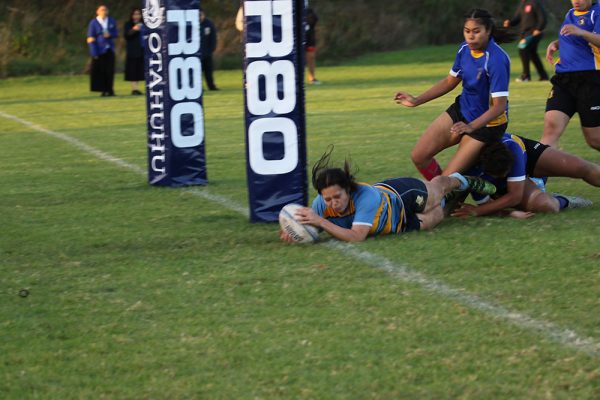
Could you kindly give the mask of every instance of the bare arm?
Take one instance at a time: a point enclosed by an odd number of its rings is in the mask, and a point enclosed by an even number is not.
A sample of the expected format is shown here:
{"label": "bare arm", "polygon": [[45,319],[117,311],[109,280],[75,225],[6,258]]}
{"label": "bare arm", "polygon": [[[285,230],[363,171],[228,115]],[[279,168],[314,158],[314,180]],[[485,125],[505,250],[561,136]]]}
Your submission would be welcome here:
{"label": "bare arm", "polygon": [[463,122],[459,122],[453,125],[450,131],[454,134],[470,133],[481,128],[485,127],[488,123],[496,118],[506,111],[507,97],[503,96],[504,97],[498,97],[492,98],[492,104],[489,109],[476,119],[467,124]]}
{"label": "bare arm", "polygon": [[554,65],[554,55],[559,49],[559,41],[555,40],[548,45],[546,53],[546,59],[550,64]]}
{"label": "bare arm", "polygon": [[560,34],[567,36],[572,35],[581,37],[589,43],[597,47],[600,47],[600,34],[598,34],[581,29],[574,25],[566,25],[561,29]]}
{"label": "bare arm", "polygon": [[449,75],[432,86],[432,87],[420,95],[415,97],[406,92],[402,91],[397,92],[395,96],[395,100],[397,104],[401,104],[408,107],[415,107],[442,96],[450,92],[460,84],[461,80],[460,78]]}
{"label": "bare arm", "polygon": [[523,197],[525,185],[525,181],[520,181],[518,182],[508,182],[507,187],[507,193],[499,198],[479,206],[465,205],[451,214],[454,216],[460,217],[469,216],[479,216],[495,214],[507,208],[515,207],[521,203]]}
{"label": "bare arm", "polygon": [[366,239],[371,227],[367,225],[361,225],[353,224],[351,229],[347,229],[334,224],[316,213],[312,208],[302,208],[297,211],[295,215],[298,221],[303,224],[309,224],[326,231],[329,234],[339,240],[350,242],[355,242],[362,241]]}

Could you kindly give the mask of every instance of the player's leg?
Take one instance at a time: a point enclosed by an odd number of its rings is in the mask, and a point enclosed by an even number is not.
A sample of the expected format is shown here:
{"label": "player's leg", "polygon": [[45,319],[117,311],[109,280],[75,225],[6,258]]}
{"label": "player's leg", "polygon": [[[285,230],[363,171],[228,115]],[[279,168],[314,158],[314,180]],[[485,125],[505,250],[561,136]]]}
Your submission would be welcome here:
{"label": "player's leg", "polygon": [[443,175],[448,175],[455,172],[461,172],[466,170],[476,163],[476,161],[485,143],[464,134],[460,141],[458,149],[447,166],[443,171]]}
{"label": "player's leg", "polygon": [[541,191],[534,183],[529,180],[526,180],[522,201],[518,207],[524,211],[528,211],[536,213],[543,213],[558,212],[560,209],[560,203],[558,199],[547,193]]}
{"label": "player's leg", "polygon": [[441,176],[437,176],[429,182],[423,181],[426,187],[428,195],[426,204],[423,212],[426,213],[436,207],[440,206],[446,195],[452,191],[458,189],[461,185],[461,181],[455,177]]}
{"label": "player's leg", "polygon": [[448,112],[444,112],[433,121],[418,140],[411,153],[411,158],[414,164],[424,177],[429,180],[436,176],[441,174],[441,168],[434,158],[434,156],[443,150],[458,143],[461,138],[457,135],[451,135],[450,129],[454,123]]}
{"label": "player's leg", "polygon": [[589,146],[595,149],[600,151],[600,126],[596,127],[582,127],[582,130],[586,141]]}
{"label": "player's leg", "polygon": [[[449,208],[456,206],[458,201],[462,201],[466,196],[460,195],[474,191],[478,193],[489,194],[493,194],[496,189],[494,185],[479,178],[471,177],[465,177],[458,173],[454,173],[449,176],[437,176],[429,182],[423,181],[427,190],[427,200],[423,212],[427,212],[436,207]],[[450,193],[457,191],[461,193],[454,196],[448,196]],[[448,204],[448,200],[455,200],[453,205]]]}
{"label": "player's leg", "polygon": [[418,213],[417,216],[420,221],[420,230],[429,230],[433,228],[439,224],[444,218],[444,213],[442,207],[438,206],[424,213]]}
{"label": "player's leg", "polygon": [[519,56],[521,60],[522,64],[522,71],[523,71],[520,77],[521,78],[516,80],[519,82],[526,82],[531,80],[530,69],[530,53],[528,49],[526,48],[521,48],[523,49],[519,49]]}
{"label": "player's leg", "polygon": [[559,140],[567,125],[577,109],[577,98],[574,93],[573,88],[569,89],[572,84],[569,80],[569,76],[562,75],[558,74],[552,78],[553,87],[551,89],[546,102],[546,110],[544,116],[544,129],[540,142],[558,148]]}
{"label": "player's leg", "polygon": [[590,162],[571,154],[549,147],[542,152],[537,161],[534,168],[534,176],[546,176],[567,177],[581,179],[593,186],[600,187],[600,165]]}
{"label": "player's leg", "polygon": [[308,82],[312,82],[316,81],[316,73],[315,75],[316,67],[316,53],[314,49],[310,49],[305,52],[306,62],[307,68],[307,72]]}
{"label": "player's leg", "polygon": [[559,140],[566,127],[570,120],[570,116],[560,111],[556,110],[550,110],[545,113],[544,118],[544,128],[542,137],[540,140],[541,143],[549,145],[553,147],[558,147]]}

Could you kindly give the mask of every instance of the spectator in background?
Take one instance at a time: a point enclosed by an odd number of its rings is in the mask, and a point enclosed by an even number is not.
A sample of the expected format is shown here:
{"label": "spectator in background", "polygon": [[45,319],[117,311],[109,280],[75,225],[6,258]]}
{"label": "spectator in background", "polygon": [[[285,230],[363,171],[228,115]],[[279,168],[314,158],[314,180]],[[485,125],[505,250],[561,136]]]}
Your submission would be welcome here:
{"label": "spectator in background", "polygon": [[216,48],[217,40],[217,31],[212,21],[206,17],[204,10],[200,8],[201,54],[201,61],[205,80],[209,90],[218,90],[214,82],[213,75],[213,62],[212,55]]}
{"label": "spectator in background", "polygon": [[125,79],[131,82],[132,91],[131,95],[143,95],[139,89],[138,84],[139,81],[144,81],[144,50],[142,44],[141,31],[143,27],[142,18],[142,12],[140,8],[133,8],[131,12],[129,20],[124,24],[124,34],[126,41]]}
{"label": "spectator in background", "polygon": [[90,77],[91,83],[91,91],[101,92],[103,96],[115,96],[113,87],[115,66],[115,47],[114,38],[118,38],[118,32],[116,23],[114,19],[108,15],[109,11],[106,5],[102,4],[98,6],[96,11],[97,17],[91,20],[88,26],[87,37],[87,42],[92,60]]}
{"label": "spectator in background", "polygon": [[316,33],[315,31],[318,18],[316,14],[312,8],[306,8],[305,22],[306,36],[305,50],[306,62],[308,70],[308,81],[312,84],[321,84],[320,80],[317,80],[315,75],[316,61],[316,53],[317,49],[316,44]]}
{"label": "spectator in background", "polygon": [[504,21],[504,27],[507,28],[518,25],[520,40],[518,44],[519,54],[522,64],[523,71],[520,77],[515,80],[518,82],[527,82],[531,81],[530,66],[530,61],[533,63],[540,77],[539,80],[544,81],[548,80],[548,75],[537,52],[537,47],[543,36],[543,31],[546,25],[546,13],[542,5],[541,0],[522,0],[512,19]]}

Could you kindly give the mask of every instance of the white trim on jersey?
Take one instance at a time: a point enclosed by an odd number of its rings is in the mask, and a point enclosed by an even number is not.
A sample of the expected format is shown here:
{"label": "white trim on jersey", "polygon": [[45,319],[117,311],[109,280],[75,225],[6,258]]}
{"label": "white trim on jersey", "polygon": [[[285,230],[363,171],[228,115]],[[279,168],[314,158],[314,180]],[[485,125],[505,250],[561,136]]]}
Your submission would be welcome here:
{"label": "white trim on jersey", "polygon": [[509,92],[507,91],[505,92],[497,92],[491,93],[491,97],[493,98],[500,97],[507,97],[509,96]]}
{"label": "white trim on jersey", "polygon": [[457,77],[459,75],[460,71],[460,70],[457,72],[456,72],[452,69],[450,69],[449,74],[454,77]]}
{"label": "white trim on jersey", "polygon": [[358,225],[369,226],[373,226],[373,224],[371,223],[357,222],[353,222],[352,225]]}
{"label": "white trim on jersey", "polygon": [[526,179],[526,175],[522,175],[524,176],[512,177],[507,178],[507,182],[517,182],[524,181]]}
{"label": "white trim on jersey", "polygon": [[478,206],[479,205],[489,202],[487,201],[490,201],[490,197],[491,196],[487,195],[485,197],[479,200],[475,200],[475,202]]}

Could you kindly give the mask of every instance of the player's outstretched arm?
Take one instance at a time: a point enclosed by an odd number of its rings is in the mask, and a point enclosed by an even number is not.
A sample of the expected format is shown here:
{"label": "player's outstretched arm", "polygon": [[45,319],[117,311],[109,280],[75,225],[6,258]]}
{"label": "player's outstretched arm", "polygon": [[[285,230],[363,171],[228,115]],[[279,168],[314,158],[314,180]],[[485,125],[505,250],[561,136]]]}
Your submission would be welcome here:
{"label": "player's outstretched arm", "polygon": [[325,231],[337,239],[349,242],[356,242],[365,240],[370,230],[370,226],[364,225],[353,225],[351,229],[347,229],[334,224],[316,213],[312,208],[301,208],[296,212],[295,216],[299,223],[309,224]]}
{"label": "player's outstretched arm", "polygon": [[508,182],[507,187],[507,193],[495,200],[479,206],[475,206],[466,204],[454,211],[451,215],[457,217],[480,216],[496,214],[508,208],[515,207],[521,203],[524,195],[525,181],[521,181],[517,182]]}
{"label": "player's outstretched arm", "polygon": [[403,91],[398,91],[395,96],[394,100],[399,104],[409,107],[415,107],[442,96],[448,93],[458,86],[462,79],[449,75],[446,78],[442,79],[421,95],[415,97]]}

